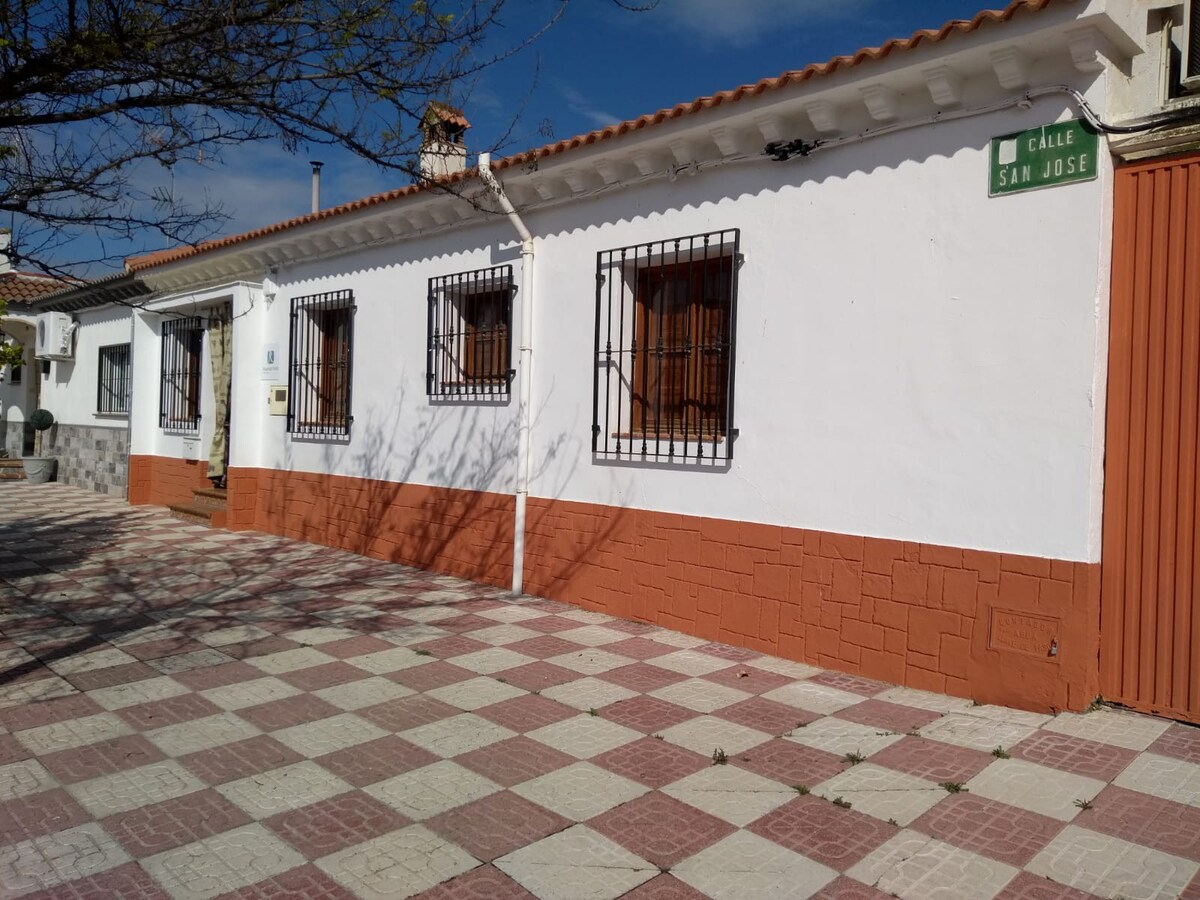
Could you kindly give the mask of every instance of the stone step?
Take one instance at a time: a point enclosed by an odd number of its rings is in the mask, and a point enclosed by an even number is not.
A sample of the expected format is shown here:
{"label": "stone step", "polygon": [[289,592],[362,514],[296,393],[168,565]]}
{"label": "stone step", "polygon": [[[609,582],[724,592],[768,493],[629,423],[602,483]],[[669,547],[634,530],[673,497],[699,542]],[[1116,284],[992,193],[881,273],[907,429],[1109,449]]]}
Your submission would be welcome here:
{"label": "stone step", "polygon": [[226,489],[218,488],[197,488],[193,490],[194,498],[193,506],[204,507],[223,510],[227,508],[227,493]]}
{"label": "stone step", "polygon": [[23,480],[26,478],[23,465],[20,459],[6,458],[0,458],[0,481],[7,480]]}
{"label": "stone step", "polygon": [[226,521],[226,511],[222,508],[194,504],[171,504],[167,507],[171,515],[184,521],[216,528],[224,528]]}

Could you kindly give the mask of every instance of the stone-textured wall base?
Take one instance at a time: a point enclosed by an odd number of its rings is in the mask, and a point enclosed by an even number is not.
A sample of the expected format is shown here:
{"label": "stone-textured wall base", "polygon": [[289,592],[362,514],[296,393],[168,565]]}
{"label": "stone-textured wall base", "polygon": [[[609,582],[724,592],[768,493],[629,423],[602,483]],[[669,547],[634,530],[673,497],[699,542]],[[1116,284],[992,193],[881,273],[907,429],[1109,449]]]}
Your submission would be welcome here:
{"label": "stone-textured wall base", "polygon": [[128,428],[123,424],[117,427],[72,425],[58,423],[43,434],[43,454],[58,457],[57,481],[116,496],[127,496],[129,457],[129,441]]}
{"label": "stone-textured wall base", "polygon": [[26,446],[26,424],[22,421],[7,421],[0,424],[0,445],[6,452],[9,458],[18,458],[25,455],[24,451]]}

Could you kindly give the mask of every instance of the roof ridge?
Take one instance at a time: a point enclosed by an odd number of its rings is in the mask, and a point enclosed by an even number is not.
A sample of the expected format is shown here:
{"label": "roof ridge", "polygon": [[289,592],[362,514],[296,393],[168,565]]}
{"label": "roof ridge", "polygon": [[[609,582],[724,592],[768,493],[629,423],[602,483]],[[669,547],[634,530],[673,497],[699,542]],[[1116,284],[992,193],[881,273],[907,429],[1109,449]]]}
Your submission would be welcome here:
{"label": "roof ridge", "polygon": [[[924,43],[940,43],[956,33],[972,33],[987,24],[1008,22],[1022,10],[1037,12],[1051,5],[1074,0],[1012,0],[1004,9],[984,9],[969,19],[952,19],[936,29],[921,29],[906,38],[892,38],[877,47],[862,48],[851,54],[841,55],[769,78],[690,101],[502,158],[491,165],[494,170],[513,168],[578,148],[591,145],[688,115],[821,77],[871,61],[880,61],[895,52],[912,50]],[[448,186],[472,176],[476,169],[472,168],[427,182],[392,189],[312,213],[305,214],[245,232],[184,247],[171,248],[131,257],[126,262],[130,270],[139,271],[263,237],[293,228],[389,202],[424,191]]]}

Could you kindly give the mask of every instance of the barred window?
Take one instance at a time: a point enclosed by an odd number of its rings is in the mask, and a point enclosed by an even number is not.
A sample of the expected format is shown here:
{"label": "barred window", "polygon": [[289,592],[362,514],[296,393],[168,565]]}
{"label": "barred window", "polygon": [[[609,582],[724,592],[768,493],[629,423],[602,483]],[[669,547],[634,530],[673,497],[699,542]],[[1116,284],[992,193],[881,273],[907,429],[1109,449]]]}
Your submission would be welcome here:
{"label": "barred window", "polygon": [[160,400],[160,427],[171,430],[186,431],[198,431],[200,418],[200,369],[201,365],[203,328],[199,316],[177,319],[165,319],[162,324]]}
{"label": "barred window", "polygon": [[597,254],[595,342],[596,363],[593,396],[593,453],[600,457],[668,460],[727,460],[732,458],[734,357],[740,231],[732,229],[603,251]]}
{"label": "barred window", "polygon": [[97,412],[101,414],[128,414],[130,407],[131,381],[131,365],[130,344],[124,344],[99,347],[98,371]]}
{"label": "barred window", "polygon": [[428,298],[427,361],[427,394],[432,397],[508,397],[512,378],[510,336],[513,298],[512,267],[506,265],[429,279]]}
{"label": "barred window", "polygon": [[348,434],[353,418],[351,414],[351,393],[354,299],[351,289],[292,298],[289,354],[290,366],[290,383],[287,420],[289,433],[301,435],[336,436]]}

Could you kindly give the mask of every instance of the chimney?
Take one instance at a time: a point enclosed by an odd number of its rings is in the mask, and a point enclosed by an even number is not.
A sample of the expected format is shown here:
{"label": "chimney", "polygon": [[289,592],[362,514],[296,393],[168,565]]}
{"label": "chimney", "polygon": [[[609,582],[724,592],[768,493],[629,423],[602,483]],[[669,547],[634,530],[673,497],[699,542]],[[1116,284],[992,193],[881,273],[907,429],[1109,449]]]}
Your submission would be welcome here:
{"label": "chimney", "polygon": [[430,101],[421,122],[422,138],[419,155],[420,174],[423,179],[434,179],[451,175],[466,170],[466,159],[465,132],[470,126],[461,109],[436,101]]}
{"label": "chimney", "polygon": [[7,228],[0,228],[0,274],[4,274],[12,271],[13,267],[9,251],[11,246],[11,230]]}
{"label": "chimney", "polygon": [[312,214],[318,212],[320,208],[320,184],[321,170],[323,166],[323,162],[314,160],[310,162],[312,169],[312,189],[311,210]]}

